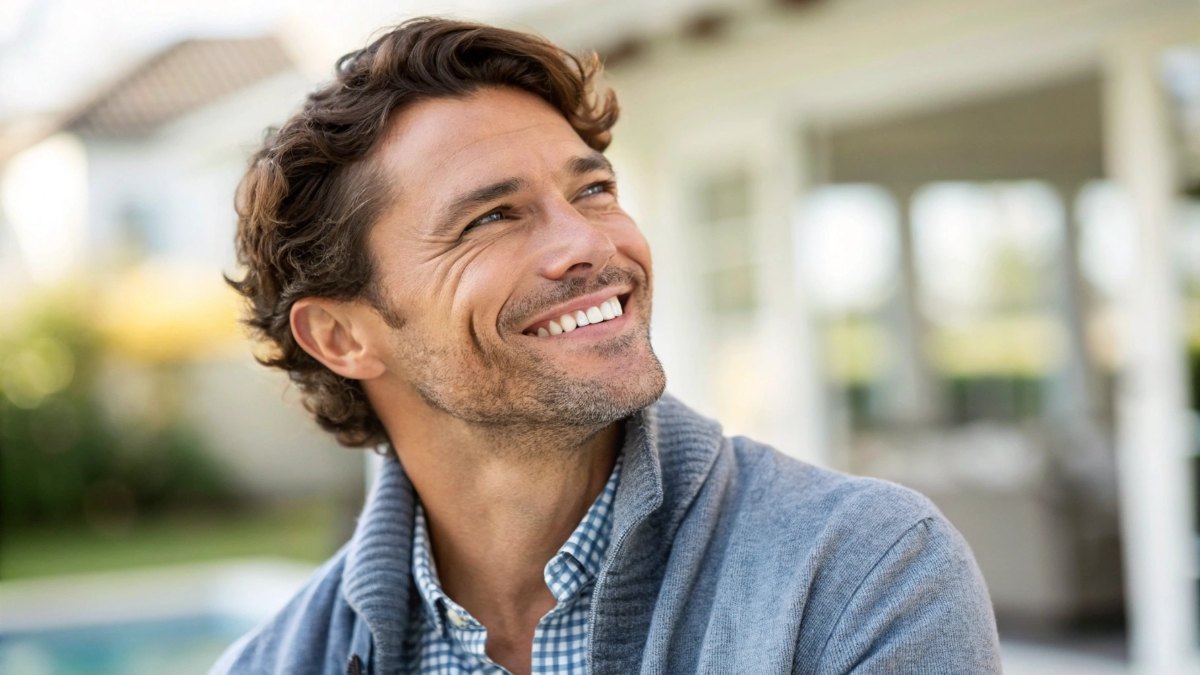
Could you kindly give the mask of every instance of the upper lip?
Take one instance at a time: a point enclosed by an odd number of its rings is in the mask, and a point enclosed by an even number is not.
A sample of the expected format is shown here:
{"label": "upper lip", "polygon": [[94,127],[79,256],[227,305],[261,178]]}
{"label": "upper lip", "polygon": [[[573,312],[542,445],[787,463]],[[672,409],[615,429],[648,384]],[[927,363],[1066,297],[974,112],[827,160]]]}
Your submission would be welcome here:
{"label": "upper lip", "polygon": [[575,298],[552,308],[539,315],[527,323],[521,332],[525,332],[541,323],[551,320],[556,320],[563,315],[597,306],[610,298],[623,296],[629,293],[632,289],[627,287],[611,287],[597,292]]}

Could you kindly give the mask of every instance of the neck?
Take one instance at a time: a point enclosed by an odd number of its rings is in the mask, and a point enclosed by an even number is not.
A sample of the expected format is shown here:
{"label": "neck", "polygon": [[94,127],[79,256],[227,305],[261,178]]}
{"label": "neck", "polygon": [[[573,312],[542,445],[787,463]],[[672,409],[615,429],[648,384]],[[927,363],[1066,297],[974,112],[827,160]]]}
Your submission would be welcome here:
{"label": "neck", "polygon": [[441,414],[416,421],[411,414],[391,425],[384,419],[392,442],[426,512],[433,553],[444,592],[489,628],[489,652],[506,641],[527,648],[539,619],[556,604],[543,579],[544,567],[571,534],[606,484],[622,442],[622,425],[618,421],[598,430],[569,428],[525,430],[478,428]]}

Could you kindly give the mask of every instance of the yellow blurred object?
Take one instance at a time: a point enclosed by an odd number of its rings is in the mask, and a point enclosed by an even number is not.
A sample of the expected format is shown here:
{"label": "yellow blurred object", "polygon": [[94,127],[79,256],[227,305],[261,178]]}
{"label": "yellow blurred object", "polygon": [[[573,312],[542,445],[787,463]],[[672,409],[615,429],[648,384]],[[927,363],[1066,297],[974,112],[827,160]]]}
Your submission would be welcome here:
{"label": "yellow blurred object", "polygon": [[1185,329],[1188,335],[1188,341],[1193,350],[1200,350],[1200,297],[1187,299],[1185,307]]}
{"label": "yellow blurred object", "polygon": [[847,319],[831,323],[825,332],[826,348],[826,368],[829,375],[834,381],[845,384],[857,384],[868,383],[882,376],[888,367],[888,335],[880,324],[872,321]]}
{"label": "yellow blurred object", "polygon": [[1021,375],[1042,376],[1054,371],[1062,361],[1065,338],[1062,327],[1052,315],[1031,313],[991,318],[956,326],[940,326],[932,332],[932,359],[939,371],[953,376]]}
{"label": "yellow blurred object", "polygon": [[237,322],[240,302],[235,292],[224,284],[218,272],[207,268],[159,263],[146,263],[126,271],[100,291],[95,316],[96,326],[108,346],[115,352],[135,360],[153,362],[175,361],[203,358],[227,352],[231,347],[240,343],[241,333]]}

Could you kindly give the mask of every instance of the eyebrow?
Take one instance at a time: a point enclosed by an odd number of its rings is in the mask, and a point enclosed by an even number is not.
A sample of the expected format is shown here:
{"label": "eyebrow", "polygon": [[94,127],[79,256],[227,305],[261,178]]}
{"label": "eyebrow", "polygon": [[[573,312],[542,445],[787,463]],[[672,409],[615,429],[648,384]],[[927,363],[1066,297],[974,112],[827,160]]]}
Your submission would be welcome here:
{"label": "eyebrow", "polygon": [[[520,178],[509,178],[473,190],[457,198],[444,209],[434,230],[434,236],[447,236],[458,227],[459,222],[478,208],[503,197],[513,194],[527,186],[527,181]],[[587,155],[574,157],[567,161],[566,166],[567,172],[574,176],[578,176],[601,170],[613,173],[613,167],[604,155],[598,152],[593,152]]]}
{"label": "eyebrow", "polygon": [[573,175],[577,176],[596,171],[602,170],[612,173],[613,169],[612,165],[603,154],[595,151],[587,155],[575,157],[568,161],[567,168]]}

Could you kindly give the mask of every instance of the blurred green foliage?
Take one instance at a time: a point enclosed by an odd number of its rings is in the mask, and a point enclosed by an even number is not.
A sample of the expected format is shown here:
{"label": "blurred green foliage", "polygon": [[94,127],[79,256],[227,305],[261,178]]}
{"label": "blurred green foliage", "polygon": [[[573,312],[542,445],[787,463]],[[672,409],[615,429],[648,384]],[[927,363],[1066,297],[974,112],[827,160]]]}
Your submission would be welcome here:
{"label": "blurred green foliage", "polygon": [[191,563],[202,561],[252,557],[282,557],[316,564],[331,555],[346,537],[336,501],[325,498],[311,499],[274,504],[270,507],[239,511],[235,518],[225,513],[190,512],[147,515],[130,531],[117,533],[94,530],[86,524],[67,524],[54,527],[26,528],[7,536],[0,560],[0,580],[48,576]]}
{"label": "blurred green foliage", "polygon": [[161,392],[162,404],[149,414],[117,415],[100,378],[108,353],[88,317],[90,305],[87,294],[62,292],[40,299],[14,314],[0,333],[0,525],[5,530],[54,523],[83,523],[95,529],[119,529],[130,526],[141,514],[183,507],[219,505],[230,500],[233,494],[221,469],[205,450],[199,436],[180,417],[177,407],[170,405],[173,375],[171,364],[146,365],[142,370]]}

